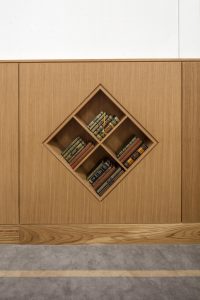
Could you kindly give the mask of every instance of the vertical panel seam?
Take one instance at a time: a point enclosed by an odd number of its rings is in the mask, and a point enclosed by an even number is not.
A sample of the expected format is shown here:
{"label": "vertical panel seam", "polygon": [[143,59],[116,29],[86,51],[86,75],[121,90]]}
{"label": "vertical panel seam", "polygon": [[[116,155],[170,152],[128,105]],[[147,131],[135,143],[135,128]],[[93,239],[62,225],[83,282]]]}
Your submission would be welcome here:
{"label": "vertical panel seam", "polygon": [[180,0],[178,0],[178,58],[180,58]]}
{"label": "vertical panel seam", "polygon": [[18,62],[18,222],[20,225],[20,65]]}
{"label": "vertical panel seam", "polygon": [[182,183],[183,179],[183,62],[181,62],[181,222],[183,222],[183,196],[182,192],[183,182]]}

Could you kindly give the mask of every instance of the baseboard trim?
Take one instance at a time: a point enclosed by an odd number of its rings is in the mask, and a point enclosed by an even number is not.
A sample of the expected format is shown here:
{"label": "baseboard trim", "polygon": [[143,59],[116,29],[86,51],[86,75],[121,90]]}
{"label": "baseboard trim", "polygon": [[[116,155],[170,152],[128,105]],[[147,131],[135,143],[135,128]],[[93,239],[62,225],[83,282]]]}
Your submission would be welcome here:
{"label": "baseboard trim", "polygon": [[19,226],[17,225],[0,225],[0,244],[19,244]]}
{"label": "baseboard trim", "polygon": [[93,224],[61,225],[0,225],[0,244],[25,244],[40,245],[38,244],[51,245],[78,244],[122,244],[141,243],[145,244],[154,243],[191,243],[195,244],[200,243],[200,223],[181,223],[177,224]]}

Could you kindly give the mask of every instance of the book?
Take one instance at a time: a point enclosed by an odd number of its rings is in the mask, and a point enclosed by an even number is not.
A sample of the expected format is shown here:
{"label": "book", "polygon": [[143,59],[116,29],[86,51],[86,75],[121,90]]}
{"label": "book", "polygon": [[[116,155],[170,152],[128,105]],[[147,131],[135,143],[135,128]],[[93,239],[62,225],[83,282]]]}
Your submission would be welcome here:
{"label": "book", "polygon": [[64,155],[77,141],[81,140],[80,136],[79,136],[73,140],[61,153],[61,155]]}
{"label": "book", "polygon": [[119,178],[117,177],[120,173],[120,175],[125,171],[120,167],[118,167],[116,171],[100,186],[96,191],[99,195],[103,192],[105,191],[105,189],[111,185],[114,180],[115,179]]}
{"label": "book", "polygon": [[101,139],[104,138],[108,132],[109,133],[112,130],[119,121],[120,120],[116,117],[113,117],[109,123],[104,127],[103,126],[100,128],[100,132],[96,135],[99,140],[103,140]]}
{"label": "book", "polygon": [[92,127],[92,126],[98,118],[102,115],[103,115],[104,112],[102,111],[97,115],[92,119],[92,120],[87,126],[88,128]]}
{"label": "book", "polygon": [[88,143],[86,147],[79,153],[78,157],[76,157],[74,161],[70,163],[70,166],[74,169],[83,159],[83,158],[87,156],[94,147],[94,144],[90,143]]}
{"label": "book", "polygon": [[110,115],[106,118],[104,119],[106,120],[102,120],[101,124],[94,132],[95,135],[99,134],[101,131],[104,132],[104,129],[112,119],[113,118],[112,115]]}
{"label": "book", "polygon": [[69,163],[71,165],[77,161],[90,147],[91,145],[95,146],[91,143],[93,142],[89,142],[85,147],[81,149],[81,150],[78,154],[73,157]]}
{"label": "book", "polygon": [[116,169],[116,167],[114,166],[110,166],[96,181],[92,184],[95,190],[99,188],[114,172]]}
{"label": "book", "polygon": [[81,150],[82,149],[86,146],[86,143],[83,141],[82,141],[74,148],[72,148],[74,149],[70,151],[66,156],[66,153],[63,157],[69,162],[74,156],[78,154]]}
{"label": "book", "polygon": [[110,184],[109,184],[105,187],[104,188],[99,194],[99,196],[102,196],[110,186],[113,186],[111,185],[115,183],[114,182],[125,172],[122,170],[121,169],[120,173],[117,174]]}
{"label": "book", "polygon": [[128,169],[138,157],[149,147],[147,145],[143,143],[137,150],[137,151],[134,152],[127,160],[124,164]]}
{"label": "book", "polygon": [[65,155],[65,157],[75,149],[79,144],[84,142],[81,138],[75,142],[63,155],[64,157]]}
{"label": "book", "polygon": [[111,165],[111,161],[109,160],[108,160],[102,164],[101,168],[98,169],[89,180],[89,181],[91,184],[95,182],[109,167]]}
{"label": "book", "polygon": [[125,152],[127,148],[133,144],[137,137],[134,135],[132,137],[128,139],[116,153],[116,155],[118,158]]}
{"label": "book", "polygon": [[67,157],[68,155],[74,151],[74,148],[75,150],[78,146],[81,147],[79,145],[83,144],[85,142],[81,139],[79,140],[75,143],[74,143],[70,149],[67,150],[69,151],[66,151],[63,155],[63,157]]}
{"label": "book", "polygon": [[105,122],[105,125],[108,119],[109,117],[110,119],[110,116],[106,114],[105,116],[103,115],[99,122],[90,130],[96,135],[99,130],[99,128],[103,127]]}
{"label": "book", "polygon": [[127,160],[128,156],[129,158],[131,154],[137,150],[142,143],[142,140],[139,138],[137,138],[133,144],[133,145],[130,146],[119,158],[119,159],[122,163]]}
{"label": "book", "polygon": [[113,116],[113,118],[109,124],[104,128],[104,131],[106,134],[112,130],[119,121],[119,118],[117,116]]}
{"label": "book", "polygon": [[106,112],[102,112],[104,113],[97,119],[96,120],[93,125],[89,128],[91,131],[95,131],[95,130],[98,126],[99,123],[107,116]]}
{"label": "book", "polygon": [[100,161],[102,162],[98,162],[97,166],[94,167],[87,176],[86,178],[89,182],[89,180],[95,173],[100,167],[101,169],[101,167],[104,163],[104,161]]}

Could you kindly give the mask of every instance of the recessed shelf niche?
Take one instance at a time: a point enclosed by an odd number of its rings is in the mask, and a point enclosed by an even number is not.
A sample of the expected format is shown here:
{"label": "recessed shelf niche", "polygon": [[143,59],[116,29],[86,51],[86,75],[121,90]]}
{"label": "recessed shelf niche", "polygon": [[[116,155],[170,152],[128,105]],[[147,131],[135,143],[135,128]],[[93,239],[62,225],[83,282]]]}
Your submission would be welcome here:
{"label": "recessed shelf niche", "polygon": [[[131,116],[113,96],[100,84],[79,106],[44,142],[45,146],[99,201],[102,201],[121,181],[152,149],[157,143],[153,136],[143,128],[141,124]],[[148,148],[127,168],[124,163],[116,154],[119,150],[133,135],[139,138]],[[102,126],[103,133],[101,141],[88,125],[101,112],[103,112],[103,119],[101,116],[93,126],[97,126],[98,130]],[[75,142],[68,151],[69,146],[78,137],[85,142],[84,147],[88,146],[89,150],[87,151],[86,155],[82,154],[83,150],[74,150]],[[89,182],[87,178],[90,173],[95,170],[98,165],[105,161],[108,165],[111,161],[111,165],[105,166],[105,171],[100,170],[96,171],[94,179],[98,182]],[[108,133],[105,129],[110,123],[106,125],[106,114],[116,119],[117,123],[113,123]],[[77,152],[74,157],[70,158],[72,162],[66,160],[70,156],[63,156],[63,152],[66,153],[66,148],[68,152],[72,150]],[[105,187],[105,192],[98,193],[100,188],[96,189],[93,187],[98,186],[101,182]],[[124,158],[130,152],[124,152]],[[88,143],[92,144],[92,147],[89,147]],[[76,162],[73,164],[73,158]],[[107,176],[113,171],[107,179]],[[128,149],[131,150],[130,145]]]}

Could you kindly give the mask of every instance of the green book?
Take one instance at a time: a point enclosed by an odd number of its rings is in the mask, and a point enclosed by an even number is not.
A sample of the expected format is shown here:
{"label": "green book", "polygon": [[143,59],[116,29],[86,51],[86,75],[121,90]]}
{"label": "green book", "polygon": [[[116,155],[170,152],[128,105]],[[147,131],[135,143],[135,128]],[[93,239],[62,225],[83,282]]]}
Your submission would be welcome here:
{"label": "green book", "polygon": [[64,155],[78,140],[81,140],[81,137],[79,136],[73,140],[61,153],[61,155]]}
{"label": "green book", "polygon": [[82,138],[81,138],[74,143],[73,144],[63,155],[65,157],[71,153],[79,144],[84,142]]}
{"label": "green book", "polygon": [[101,126],[98,127],[94,133],[96,135],[100,133],[100,132],[104,130],[104,129],[112,119],[113,118],[112,115],[110,115],[105,119],[105,123],[104,125],[104,120],[102,121]]}
{"label": "green book", "polygon": [[90,130],[94,133],[97,129],[98,130],[99,127],[106,121],[109,116],[106,114],[104,115],[103,115],[93,128]]}
{"label": "green book", "polygon": [[102,116],[104,112],[102,111],[96,116],[95,117],[87,126],[89,129],[93,126],[96,121]]}
{"label": "green book", "polygon": [[80,142],[82,143],[79,143],[77,147],[73,149],[73,151],[71,152],[66,156],[63,157],[68,161],[76,155],[79,151],[81,149],[84,147],[85,147],[86,143],[84,142]]}

